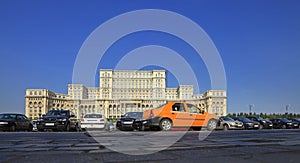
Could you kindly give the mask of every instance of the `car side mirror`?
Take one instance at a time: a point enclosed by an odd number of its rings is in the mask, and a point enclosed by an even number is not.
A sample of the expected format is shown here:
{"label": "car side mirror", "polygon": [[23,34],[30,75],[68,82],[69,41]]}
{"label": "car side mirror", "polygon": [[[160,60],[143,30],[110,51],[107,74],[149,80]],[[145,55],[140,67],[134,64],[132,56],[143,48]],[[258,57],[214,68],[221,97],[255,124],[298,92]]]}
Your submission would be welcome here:
{"label": "car side mirror", "polygon": [[44,114],[41,116],[44,117],[46,115]]}
{"label": "car side mirror", "polygon": [[124,115],[121,115],[121,117],[124,117]]}

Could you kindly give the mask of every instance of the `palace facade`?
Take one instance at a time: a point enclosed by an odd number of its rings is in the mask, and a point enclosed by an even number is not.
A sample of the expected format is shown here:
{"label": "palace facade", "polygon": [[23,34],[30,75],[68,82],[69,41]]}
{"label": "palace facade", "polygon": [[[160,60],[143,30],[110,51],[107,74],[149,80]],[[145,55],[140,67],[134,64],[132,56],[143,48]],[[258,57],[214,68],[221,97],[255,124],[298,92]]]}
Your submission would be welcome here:
{"label": "palace facade", "polygon": [[29,118],[36,119],[50,110],[70,110],[76,114],[79,119],[88,113],[101,113],[110,118],[117,118],[129,111],[143,111],[160,105],[168,101],[186,101],[205,109],[208,113],[213,113],[220,116],[226,114],[227,99],[225,90],[209,90],[202,94],[194,94],[194,87],[191,85],[180,85],[176,88],[166,88],[166,70],[121,70],[101,69],[100,74],[99,87],[93,88],[88,88],[81,84],[68,84],[68,94],[56,93],[46,89],[27,89],[25,98],[26,102],[25,106],[26,114]]}

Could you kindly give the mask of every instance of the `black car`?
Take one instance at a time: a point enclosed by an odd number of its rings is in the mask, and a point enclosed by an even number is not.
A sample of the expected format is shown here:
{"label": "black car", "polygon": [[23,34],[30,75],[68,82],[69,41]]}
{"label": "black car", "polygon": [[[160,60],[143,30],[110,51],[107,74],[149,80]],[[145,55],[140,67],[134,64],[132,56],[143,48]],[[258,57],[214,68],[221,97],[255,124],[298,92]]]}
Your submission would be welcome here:
{"label": "black car", "polygon": [[2,113],[4,114],[0,114],[0,130],[5,131],[14,131],[21,130],[32,131],[33,127],[33,125],[29,119],[24,115],[23,114],[9,113]]}
{"label": "black car", "polygon": [[247,118],[253,121],[259,122],[260,124],[260,129],[264,129],[262,128],[267,129],[272,129],[273,127],[273,123],[271,121],[263,119],[262,117],[258,116],[248,116]]}
{"label": "black car", "polygon": [[45,115],[44,115],[36,121],[38,131],[43,131],[46,129],[59,130],[66,131],[70,131],[71,129],[79,131],[80,129],[79,123],[75,117],[75,115],[68,110],[51,110]]}
{"label": "black car", "polygon": [[116,128],[120,130],[144,130],[144,127],[143,122],[147,122],[145,121],[143,121],[143,112],[127,112],[126,114],[119,119],[118,120],[116,124]]}
{"label": "black car", "polygon": [[278,118],[270,120],[273,122],[273,128],[282,129],[295,128],[299,128],[299,123],[295,122],[292,121],[287,119],[288,118]]}
{"label": "black car", "polygon": [[235,120],[237,120],[243,122],[244,128],[245,129],[259,129],[260,127],[260,123],[253,121],[245,117],[231,117]]}
{"label": "black car", "polygon": [[298,125],[300,129],[300,119],[300,118],[295,118],[291,119],[288,119],[294,122],[297,122],[299,125]]}

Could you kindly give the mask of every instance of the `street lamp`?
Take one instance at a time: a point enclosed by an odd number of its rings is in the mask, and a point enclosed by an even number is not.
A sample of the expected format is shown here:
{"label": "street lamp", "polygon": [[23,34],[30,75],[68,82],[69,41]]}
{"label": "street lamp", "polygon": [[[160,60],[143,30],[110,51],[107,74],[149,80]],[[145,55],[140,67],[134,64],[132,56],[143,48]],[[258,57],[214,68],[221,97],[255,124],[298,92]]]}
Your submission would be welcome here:
{"label": "street lamp", "polygon": [[290,106],[290,104],[287,104],[286,107],[286,114],[288,114],[288,110]]}
{"label": "street lamp", "polygon": [[249,114],[251,114],[252,110],[252,109],[254,106],[254,104],[250,104],[249,107]]}

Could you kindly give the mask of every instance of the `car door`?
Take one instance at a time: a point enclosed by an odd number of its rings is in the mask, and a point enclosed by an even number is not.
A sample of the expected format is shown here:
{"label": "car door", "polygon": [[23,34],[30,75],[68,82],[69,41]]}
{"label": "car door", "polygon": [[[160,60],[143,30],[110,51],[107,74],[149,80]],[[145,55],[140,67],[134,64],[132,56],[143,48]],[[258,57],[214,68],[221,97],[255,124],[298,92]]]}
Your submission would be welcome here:
{"label": "car door", "polygon": [[192,121],[192,126],[196,127],[203,126],[204,126],[205,116],[202,112],[200,108],[196,107],[196,106],[191,104],[187,104],[188,111],[191,119]]}
{"label": "car door", "polygon": [[173,126],[177,127],[180,126],[190,126],[192,123],[192,118],[187,111],[186,107],[185,107],[184,103],[174,103],[171,108],[171,115],[173,122]]}
{"label": "car door", "polygon": [[22,116],[23,115],[17,115],[16,118],[16,129],[21,129],[21,130],[25,129],[25,122]]}
{"label": "car door", "polygon": [[30,120],[24,115],[22,115],[22,118],[24,122],[24,129],[26,130],[30,128],[30,125],[32,125]]}

